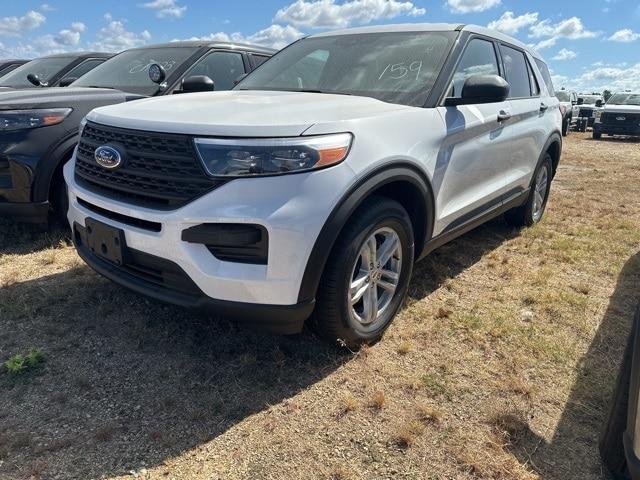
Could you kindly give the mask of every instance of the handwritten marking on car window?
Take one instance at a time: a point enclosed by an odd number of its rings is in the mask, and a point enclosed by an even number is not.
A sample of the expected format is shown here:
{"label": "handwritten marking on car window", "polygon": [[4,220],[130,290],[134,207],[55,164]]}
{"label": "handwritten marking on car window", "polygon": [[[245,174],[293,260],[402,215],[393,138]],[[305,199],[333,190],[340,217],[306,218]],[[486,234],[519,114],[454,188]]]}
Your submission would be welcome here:
{"label": "handwritten marking on car window", "polygon": [[159,64],[166,70],[170,70],[176,65],[176,61],[172,60],[161,62],[156,61],[152,59],[146,64],[140,64],[132,66],[128,72],[132,74],[146,72],[150,66],[155,63]]}
{"label": "handwritten marking on car window", "polygon": [[409,63],[407,62],[402,62],[394,64],[388,64],[382,72],[378,78],[378,80],[382,80],[385,75],[389,78],[394,80],[398,80],[403,78],[410,74],[415,74],[415,80],[418,80],[423,65],[423,61],[414,61]]}

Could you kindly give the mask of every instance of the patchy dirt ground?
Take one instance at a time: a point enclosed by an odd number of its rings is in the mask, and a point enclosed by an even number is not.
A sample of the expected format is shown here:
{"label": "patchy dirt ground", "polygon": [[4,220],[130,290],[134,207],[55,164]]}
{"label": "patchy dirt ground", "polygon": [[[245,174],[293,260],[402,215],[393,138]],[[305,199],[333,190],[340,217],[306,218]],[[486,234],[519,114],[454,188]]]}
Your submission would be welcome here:
{"label": "patchy dirt ground", "polygon": [[310,333],[288,338],[252,331],[224,321],[203,318],[145,300],[97,276],[79,260],[60,231],[42,237],[10,222],[0,223],[0,362],[38,348],[45,362],[20,374],[0,373],[0,479],[182,478],[195,479],[471,479],[605,479],[597,451],[597,439],[630,325],[632,309],[640,297],[640,143],[611,140],[596,142],[581,133],[569,136],[544,222],[519,233],[498,219],[437,251],[416,267],[407,304],[381,343],[355,354],[342,353],[317,341]]}

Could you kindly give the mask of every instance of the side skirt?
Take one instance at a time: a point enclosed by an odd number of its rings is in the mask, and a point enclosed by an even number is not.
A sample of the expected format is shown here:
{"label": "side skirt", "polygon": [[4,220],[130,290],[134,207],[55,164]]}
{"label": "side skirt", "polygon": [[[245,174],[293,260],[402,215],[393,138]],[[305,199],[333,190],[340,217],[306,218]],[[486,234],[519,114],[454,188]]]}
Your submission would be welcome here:
{"label": "side skirt", "polygon": [[491,207],[462,224],[458,225],[451,229],[445,231],[427,241],[421,255],[418,260],[423,258],[434,250],[447,243],[509,210],[520,206],[527,202],[531,188],[529,188],[511,196],[501,204]]}

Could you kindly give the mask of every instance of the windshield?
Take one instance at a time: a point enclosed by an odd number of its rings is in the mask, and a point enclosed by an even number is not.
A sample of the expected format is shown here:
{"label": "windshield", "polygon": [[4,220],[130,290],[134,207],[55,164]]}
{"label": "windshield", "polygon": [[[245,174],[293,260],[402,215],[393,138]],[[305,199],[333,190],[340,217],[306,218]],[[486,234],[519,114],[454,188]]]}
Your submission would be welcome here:
{"label": "windshield", "polygon": [[607,102],[608,105],[627,105],[640,106],[640,94],[626,93],[621,93],[617,94],[614,94]]}
{"label": "windshield", "polygon": [[564,91],[557,91],[556,94],[556,96],[560,101],[565,102],[569,102],[570,100],[570,96],[568,92]]}
{"label": "windshield", "polygon": [[357,34],[309,38],[296,42],[270,59],[242,81],[236,88],[243,90],[311,91],[321,93],[348,94],[371,97],[387,102],[421,107],[425,102],[457,32],[389,32],[383,33]]}
{"label": "windshield", "polygon": [[51,57],[47,58],[42,58],[33,60],[17,68],[4,76],[0,80],[0,86],[19,88],[28,88],[35,87],[32,83],[27,80],[27,75],[32,73],[37,75],[42,83],[46,83],[69,64],[77,58],[75,57]]}
{"label": "windshield", "polygon": [[582,98],[584,104],[592,105],[596,105],[595,104],[597,100],[602,100],[602,97],[595,95],[585,95],[587,96],[583,96],[579,97]]}
{"label": "windshield", "polygon": [[197,51],[197,47],[167,47],[163,48],[136,49],[123,52],[90,71],[71,85],[75,87],[100,87],[118,89],[126,92],[150,96],[155,94],[158,90],[158,85],[152,82],[148,75],[148,69],[151,64],[157,63],[163,66],[168,78],[175,71],[190,57]]}

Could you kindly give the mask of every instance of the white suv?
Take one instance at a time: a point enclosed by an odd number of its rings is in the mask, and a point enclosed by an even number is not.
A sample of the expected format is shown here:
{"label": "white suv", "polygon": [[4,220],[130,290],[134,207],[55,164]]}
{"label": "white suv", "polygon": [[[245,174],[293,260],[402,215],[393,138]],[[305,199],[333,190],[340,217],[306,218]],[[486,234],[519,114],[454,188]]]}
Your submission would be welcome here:
{"label": "white suv", "polygon": [[437,247],[505,211],[513,225],[531,225],[541,219],[561,153],[561,115],[545,62],[534,52],[510,37],[480,27],[427,24],[359,28],[310,36],[284,49],[239,83],[234,91],[181,95],[98,108],[88,115],[74,157],[65,167],[70,203],[68,215],[79,255],[99,273],[138,292],[173,304],[207,309],[223,316],[237,316],[284,333],[300,332],[307,318],[322,337],[351,346],[378,340],[401,306],[406,294],[414,262]]}

